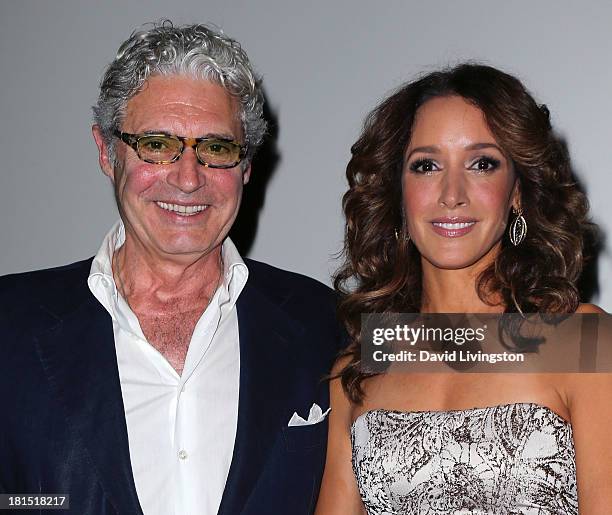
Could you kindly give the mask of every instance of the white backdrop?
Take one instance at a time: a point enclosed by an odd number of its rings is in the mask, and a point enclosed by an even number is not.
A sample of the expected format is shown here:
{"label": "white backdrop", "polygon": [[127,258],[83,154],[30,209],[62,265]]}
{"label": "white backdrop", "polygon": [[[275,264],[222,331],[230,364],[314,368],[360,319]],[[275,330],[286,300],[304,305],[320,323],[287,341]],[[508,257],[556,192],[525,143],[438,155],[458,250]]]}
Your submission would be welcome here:
{"label": "white backdrop", "polygon": [[[95,146],[90,134],[91,106],[96,100],[99,78],[121,42],[141,23],[167,17],[178,23],[195,22],[214,23],[241,42],[264,79],[267,98],[278,119],[278,163],[268,184],[251,257],[327,281],[337,264],[332,255],[341,247],[342,223],[340,199],[345,189],[344,169],[365,114],[391,90],[418,73],[466,59],[481,60],[519,76],[539,100],[549,106],[555,127],[567,138],[580,181],[586,186],[594,217],[607,235],[612,231],[611,175],[612,121],[612,2],[513,1],[324,1],[294,2],[277,0],[211,2],[198,0],[131,2],[120,1],[0,0],[0,274],[59,265],[92,255],[117,215],[109,183],[98,169]],[[608,311],[612,310],[612,260],[607,249],[599,257],[599,296],[593,299]]]}

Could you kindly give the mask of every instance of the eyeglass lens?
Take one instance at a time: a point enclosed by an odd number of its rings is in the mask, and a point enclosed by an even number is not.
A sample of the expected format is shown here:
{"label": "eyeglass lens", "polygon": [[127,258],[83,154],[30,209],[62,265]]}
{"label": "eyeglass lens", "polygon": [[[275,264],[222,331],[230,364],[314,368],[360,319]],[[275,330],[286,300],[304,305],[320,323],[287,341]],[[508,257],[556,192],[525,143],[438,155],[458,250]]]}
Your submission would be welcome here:
{"label": "eyeglass lens", "polygon": [[[163,135],[147,135],[138,139],[138,151],[141,159],[152,162],[162,163],[174,161],[181,153],[183,146],[182,141],[177,138]],[[234,143],[221,140],[210,139],[199,142],[196,147],[196,151],[200,161],[212,166],[225,166],[236,164],[240,159],[240,147]]]}

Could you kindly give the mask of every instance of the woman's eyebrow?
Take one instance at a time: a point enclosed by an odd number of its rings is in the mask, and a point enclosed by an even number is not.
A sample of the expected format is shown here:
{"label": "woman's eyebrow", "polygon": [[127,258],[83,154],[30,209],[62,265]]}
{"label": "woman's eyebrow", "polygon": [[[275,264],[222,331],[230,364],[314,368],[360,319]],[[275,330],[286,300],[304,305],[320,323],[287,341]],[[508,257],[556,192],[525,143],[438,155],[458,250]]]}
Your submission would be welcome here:
{"label": "woman's eyebrow", "polygon": [[[490,148],[496,149],[498,151],[503,155],[505,155],[503,151],[497,144],[490,142],[480,142],[471,144],[465,147],[465,150],[471,151],[472,150],[480,150]],[[415,153],[421,152],[424,153],[435,154],[440,152],[439,146],[432,145],[430,146],[423,146],[412,149],[409,153],[406,158],[408,159]]]}
{"label": "woman's eyebrow", "polygon": [[410,158],[412,154],[419,152],[426,153],[432,153],[434,154],[439,152],[439,147],[437,146],[420,146],[422,147],[417,147],[411,150],[407,156],[407,160],[408,159]]}
{"label": "woman's eyebrow", "polygon": [[497,150],[501,153],[504,154],[502,150],[497,144],[493,143],[475,143],[467,146],[466,148],[466,150],[479,150],[489,148],[493,148]]}

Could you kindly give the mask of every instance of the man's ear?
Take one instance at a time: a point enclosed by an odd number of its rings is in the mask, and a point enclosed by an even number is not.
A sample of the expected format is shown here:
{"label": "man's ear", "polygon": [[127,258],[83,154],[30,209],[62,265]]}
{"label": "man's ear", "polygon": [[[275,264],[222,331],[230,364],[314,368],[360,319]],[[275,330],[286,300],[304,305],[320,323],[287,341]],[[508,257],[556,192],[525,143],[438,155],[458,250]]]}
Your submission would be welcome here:
{"label": "man's ear", "polygon": [[251,163],[249,163],[249,165],[244,169],[243,174],[243,185],[245,185],[249,182],[251,171]]}
{"label": "man's ear", "polygon": [[99,158],[99,164],[104,174],[108,176],[114,184],[115,181],[114,172],[114,168],[113,163],[110,162],[108,152],[108,147],[103,137],[99,125],[92,125],[92,133],[96,144],[98,148]]}

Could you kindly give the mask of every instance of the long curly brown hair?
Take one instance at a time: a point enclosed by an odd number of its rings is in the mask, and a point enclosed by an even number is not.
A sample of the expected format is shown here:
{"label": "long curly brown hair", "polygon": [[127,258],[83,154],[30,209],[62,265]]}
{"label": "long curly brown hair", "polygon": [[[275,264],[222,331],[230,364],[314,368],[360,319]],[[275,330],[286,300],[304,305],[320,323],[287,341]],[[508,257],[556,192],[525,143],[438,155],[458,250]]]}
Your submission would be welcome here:
{"label": "long curly brown hair", "polygon": [[576,282],[582,270],[584,237],[595,228],[587,219],[588,201],[573,180],[566,146],[553,132],[547,107],[538,105],[518,79],[492,67],[473,63],[465,63],[453,68],[431,73],[404,85],[373,110],[366,119],[362,133],[351,149],[352,157],[345,172],[350,186],[342,200],[346,221],[343,264],[336,274],[334,284],[341,297],[338,314],[348,330],[351,342],[344,355],[350,356],[350,361],[339,374],[345,391],[353,402],[360,403],[364,396],[362,381],[372,375],[361,371],[360,333],[362,313],[401,312],[420,312],[422,294],[420,254],[412,242],[395,236],[395,230],[402,227],[402,176],[404,153],[410,139],[413,124],[418,108],[431,98],[454,95],[460,96],[480,109],[498,143],[512,162],[520,185],[521,205],[529,229],[525,239],[517,247],[511,244],[506,233],[502,239],[501,250],[492,264],[480,274],[476,285],[479,296],[485,302],[494,294],[501,299],[506,312],[523,312],[572,313],[578,308],[579,298]]}

